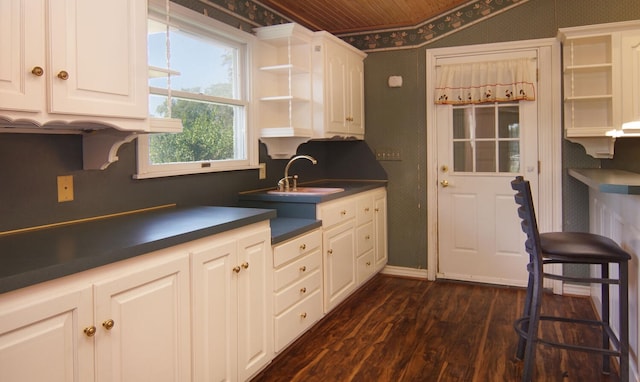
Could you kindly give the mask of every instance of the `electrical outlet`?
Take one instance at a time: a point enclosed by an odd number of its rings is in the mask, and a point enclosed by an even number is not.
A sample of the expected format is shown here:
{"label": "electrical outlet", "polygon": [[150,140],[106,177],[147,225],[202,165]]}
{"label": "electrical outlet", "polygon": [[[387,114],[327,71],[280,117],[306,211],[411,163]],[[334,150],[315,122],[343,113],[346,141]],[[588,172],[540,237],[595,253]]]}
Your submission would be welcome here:
{"label": "electrical outlet", "polygon": [[259,163],[259,179],[266,179],[266,163]]}
{"label": "electrical outlet", "polygon": [[57,176],[58,202],[62,202],[73,201],[74,197],[73,186],[73,177],[74,176],[70,175],[65,176]]}

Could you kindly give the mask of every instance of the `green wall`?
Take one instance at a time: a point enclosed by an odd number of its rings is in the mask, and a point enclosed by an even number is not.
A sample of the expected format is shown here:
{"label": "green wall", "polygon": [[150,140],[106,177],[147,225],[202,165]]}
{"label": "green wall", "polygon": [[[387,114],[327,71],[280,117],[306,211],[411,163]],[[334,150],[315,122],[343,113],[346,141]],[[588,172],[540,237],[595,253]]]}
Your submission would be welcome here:
{"label": "green wall", "polygon": [[[365,61],[365,77],[366,141],[373,150],[384,148],[401,149],[402,161],[381,161],[389,179],[389,265],[423,269],[427,267],[426,208],[426,72],[425,63],[426,49],[433,48],[555,37],[559,28],[581,25],[640,19],[640,0],[531,0],[526,3],[423,47],[399,51],[371,52]],[[565,229],[588,230],[587,202],[588,192],[587,187],[565,175],[563,188],[564,220]],[[586,155],[580,145],[565,141],[563,145],[563,168],[574,167],[598,167],[607,165]],[[632,142],[616,148],[621,156],[638,158],[640,144]],[[391,75],[401,75],[404,79],[402,88],[388,88],[386,79]],[[632,153],[623,154],[621,150]]]}

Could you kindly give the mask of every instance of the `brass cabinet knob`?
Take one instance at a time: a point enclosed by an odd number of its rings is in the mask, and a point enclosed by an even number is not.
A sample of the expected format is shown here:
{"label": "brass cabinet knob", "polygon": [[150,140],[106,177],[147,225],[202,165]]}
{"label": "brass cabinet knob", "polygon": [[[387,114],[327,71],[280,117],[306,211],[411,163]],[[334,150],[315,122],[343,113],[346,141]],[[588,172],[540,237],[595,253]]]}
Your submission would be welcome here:
{"label": "brass cabinet knob", "polygon": [[307,313],[305,312],[304,312],[300,314],[300,317],[304,319],[305,318],[307,317]]}
{"label": "brass cabinet knob", "polygon": [[102,326],[107,330],[111,330],[114,326],[115,324],[114,320],[110,319],[108,319],[102,323]]}
{"label": "brass cabinet knob", "polygon": [[57,74],[57,77],[62,80],[67,80],[69,77],[69,73],[63,70]]}
{"label": "brass cabinet knob", "polygon": [[302,287],[300,290],[300,293],[304,293],[302,294],[306,293],[307,290],[306,287]]}
{"label": "brass cabinet knob", "polygon": [[378,212],[380,211],[379,208],[374,208],[376,209],[373,211]]}
{"label": "brass cabinet knob", "polygon": [[35,66],[32,70],[31,73],[36,76],[41,76],[45,73],[44,72],[43,68],[39,66]]}
{"label": "brass cabinet knob", "polygon": [[245,261],[245,263],[244,261],[241,265],[243,269],[248,269],[249,267],[249,263]]}
{"label": "brass cabinet knob", "polygon": [[301,249],[299,250],[305,250],[306,248],[306,244],[304,243],[302,244],[301,244],[299,248]]}
{"label": "brass cabinet knob", "polygon": [[371,238],[370,235],[366,235],[365,238],[367,240],[369,240]]}
{"label": "brass cabinet knob", "polygon": [[232,270],[234,271],[232,272],[239,273],[241,270],[240,266],[235,266]]}
{"label": "brass cabinet knob", "polygon": [[340,210],[340,214],[343,216],[346,215],[347,211],[346,210],[342,210],[341,212]]}
{"label": "brass cabinet knob", "polygon": [[326,252],[330,255],[333,254],[333,250],[331,249],[330,249]]}
{"label": "brass cabinet knob", "polygon": [[439,183],[441,183],[442,187],[447,187],[449,186],[449,182],[447,180],[443,180]]}
{"label": "brass cabinet knob", "polygon": [[367,264],[365,265],[370,266],[371,264],[371,262],[369,261],[365,263]]}
{"label": "brass cabinet knob", "polygon": [[89,327],[85,327],[83,331],[87,337],[92,337],[95,335],[96,331],[96,327],[95,326],[91,326]]}
{"label": "brass cabinet knob", "polygon": [[304,265],[299,268],[299,269],[301,272],[305,272],[306,270],[306,265],[305,267]]}

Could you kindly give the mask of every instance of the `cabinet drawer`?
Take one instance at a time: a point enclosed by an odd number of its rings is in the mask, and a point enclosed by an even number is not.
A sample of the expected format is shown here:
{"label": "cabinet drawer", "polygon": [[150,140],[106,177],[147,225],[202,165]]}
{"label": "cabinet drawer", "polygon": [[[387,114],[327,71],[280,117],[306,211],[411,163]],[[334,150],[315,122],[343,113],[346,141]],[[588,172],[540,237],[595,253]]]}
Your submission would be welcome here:
{"label": "cabinet drawer", "polygon": [[354,199],[349,199],[347,200],[338,202],[327,205],[320,208],[320,216],[324,228],[330,227],[353,218],[355,217],[356,204]]}
{"label": "cabinet drawer", "polygon": [[373,274],[375,269],[374,259],[374,255],[373,251],[370,251],[365,254],[361,256],[357,259],[357,284],[359,285]]}
{"label": "cabinet drawer", "polygon": [[322,317],[322,294],[319,289],[299,303],[292,307],[287,311],[275,318],[275,351],[278,352]]}
{"label": "cabinet drawer", "polygon": [[362,196],[357,199],[357,205],[356,210],[357,208],[356,219],[357,225],[360,225],[364,223],[373,219],[374,201],[373,195],[367,194],[369,195]]}
{"label": "cabinet drawer", "polygon": [[274,247],[273,253],[274,259],[273,266],[276,268],[300,256],[310,252],[320,247],[321,246],[322,238],[321,230],[319,229],[295,238],[287,242]]}
{"label": "cabinet drawer", "polygon": [[365,252],[372,249],[374,244],[373,231],[373,222],[369,222],[357,228],[356,233],[356,251],[357,255],[363,254]]}
{"label": "cabinet drawer", "polygon": [[321,259],[321,253],[318,247],[314,251],[291,263],[278,269],[274,270],[274,291],[278,291],[290,284],[307,276],[320,268],[322,260]]}
{"label": "cabinet drawer", "polygon": [[281,291],[274,293],[274,313],[277,315],[284,311],[293,305],[304,299],[315,291],[320,290],[321,284],[321,273],[318,271],[315,272],[293,284]]}

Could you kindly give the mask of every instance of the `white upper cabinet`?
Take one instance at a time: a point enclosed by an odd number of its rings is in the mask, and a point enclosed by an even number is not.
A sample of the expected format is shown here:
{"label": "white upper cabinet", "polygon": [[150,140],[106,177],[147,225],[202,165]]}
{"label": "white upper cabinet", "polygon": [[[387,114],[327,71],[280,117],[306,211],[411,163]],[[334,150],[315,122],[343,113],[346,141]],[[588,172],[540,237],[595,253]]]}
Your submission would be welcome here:
{"label": "white upper cabinet", "polygon": [[640,30],[633,30],[635,31],[624,32],[621,37],[622,65],[622,71],[624,80],[622,82],[622,120],[624,133],[628,133],[636,134],[640,133]]}
{"label": "white upper cabinet", "polygon": [[321,138],[346,137],[364,138],[364,59],[367,55],[327,32],[317,32],[313,43],[314,65],[314,104],[322,106],[314,109],[314,128],[316,135]]}
{"label": "white upper cabinet", "polygon": [[262,137],[290,137],[297,136],[310,138],[312,133],[311,118],[312,99],[311,88],[311,42],[312,32],[296,24],[290,23],[255,29],[257,37],[264,42],[257,57],[259,68],[259,84],[260,117],[258,122]]}
{"label": "white upper cabinet", "polygon": [[62,127],[76,123],[83,127],[96,123],[121,130],[148,131],[147,53],[146,46],[147,1],[116,0],[107,2],[95,0],[70,0],[58,1],[36,0],[0,0],[0,42],[3,50],[0,55],[0,117],[11,125],[26,126],[26,122],[40,126],[48,124]]}
{"label": "white upper cabinet", "polygon": [[613,158],[615,137],[626,135],[623,127],[623,123],[640,119],[638,102],[639,80],[638,47],[640,43],[640,22],[635,21],[565,28],[558,30],[563,44],[563,63],[565,134],[567,139],[582,144],[588,154],[596,158]]}
{"label": "white upper cabinet", "polygon": [[267,145],[269,155],[273,158],[288,158],[295,155],[298,145],[312,139],[332,138],[336,137],[364,139],[364,59],[367,55],[327,32],[312,32],[295,23],[255,28],[257,37],[261,42],[257,55],[257,79],[256,84],[259,102],[258,122],[261,140]]}

